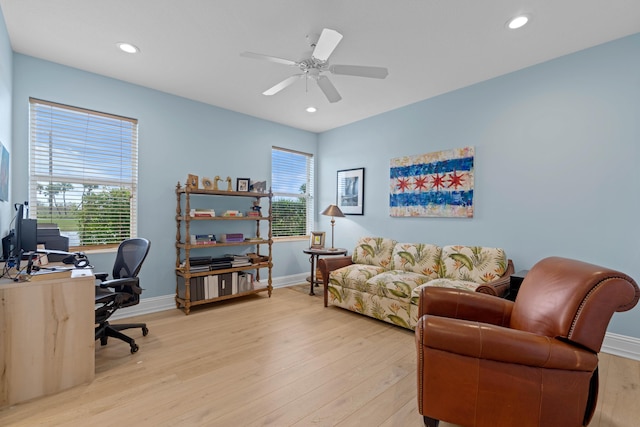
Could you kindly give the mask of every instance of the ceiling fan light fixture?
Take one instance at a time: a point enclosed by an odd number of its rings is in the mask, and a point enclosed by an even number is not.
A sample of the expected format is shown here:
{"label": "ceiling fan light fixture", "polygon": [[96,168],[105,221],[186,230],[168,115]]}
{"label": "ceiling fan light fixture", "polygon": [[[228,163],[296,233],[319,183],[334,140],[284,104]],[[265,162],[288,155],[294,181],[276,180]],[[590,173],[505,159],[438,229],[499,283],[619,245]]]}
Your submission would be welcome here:
{"label": "ceiling fan light fixture", "polygon": [[317,108],[312,106],[310,106],[306,108],[306,111],[309,113],[315,113],[317,110]]}
{"label": "ceiling fan light fixture", "polygon": [[513,17],[507,21],[506,26],[510,29],[518,29],[522,27],[528,23],[530,19],[529,15],[524,14],[520,14],[520,15]]}
{"label": "ceiling fan light fixture", "polygon": [[140,52],[139,48],[132,44],[124,42],[118,42],[116,44],[119,49],[126,53],[133,54]]}

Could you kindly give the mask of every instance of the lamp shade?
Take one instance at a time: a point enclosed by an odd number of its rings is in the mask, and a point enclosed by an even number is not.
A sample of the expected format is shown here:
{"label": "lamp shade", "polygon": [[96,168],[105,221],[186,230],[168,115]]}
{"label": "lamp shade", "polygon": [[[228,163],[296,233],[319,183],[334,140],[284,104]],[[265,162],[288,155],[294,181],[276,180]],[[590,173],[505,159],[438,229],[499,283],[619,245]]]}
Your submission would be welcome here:
{"label": "lamp shade", "polygon": [[327,207],[321,214],[322,215],[336,217],[344,217],[344,215],[340,209],[340,208],[335,205],[332,204]]}

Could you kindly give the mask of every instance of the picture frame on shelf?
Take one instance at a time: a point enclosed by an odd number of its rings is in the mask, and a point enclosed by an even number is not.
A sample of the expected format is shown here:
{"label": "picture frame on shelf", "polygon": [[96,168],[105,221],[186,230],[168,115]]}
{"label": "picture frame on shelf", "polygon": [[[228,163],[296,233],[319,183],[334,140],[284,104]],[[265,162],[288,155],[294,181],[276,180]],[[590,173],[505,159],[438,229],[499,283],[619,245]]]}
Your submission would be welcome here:
{"label": "picture frame on shelf", "polygon": [[199,179],[198,175],[188,174],[187,182],[186,183],[186,187],[193,189],[197,189],[199,188],[199,184],[198,183]]}
{"label": "picture frame on shelf", "polygon": [[364,215],[364,168],[349,169],[337,171],[337,197],[336,204],[345,215]]}
{"label": "picture frame on shelf", "polygon": [[204,189],[207,190],[213,190],[214,188],[213,180],[210,178],[206,177],[202,177],[201,181]]}
{"label": "picture frame on shelf", "polygon": [[325,245],[325,232],[318,232],[314,231],[312,232],[311,233],[310,244],[310,248],[313,249],[323,249]]}
{"label": "picture frame on shelf", "polygon": [[249,192],[250,184],[250,179],[248,178],[237,178],[236,187],[236,191],[239,192]]}

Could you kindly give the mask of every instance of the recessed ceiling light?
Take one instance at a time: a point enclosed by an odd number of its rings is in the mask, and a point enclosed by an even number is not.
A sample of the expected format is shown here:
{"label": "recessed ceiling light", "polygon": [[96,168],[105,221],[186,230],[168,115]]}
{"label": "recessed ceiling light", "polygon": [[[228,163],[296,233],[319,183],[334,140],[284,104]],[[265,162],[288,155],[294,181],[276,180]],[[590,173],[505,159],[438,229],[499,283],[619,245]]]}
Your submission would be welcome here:
{"label": "recessed ceiling light", "polygon": [[306,111],[310,113],[315,113],[317,110],[317,108],[312,106],[306,108]]}
{"label": "recessed ceiling light", "polygon": [[139,51],[139,49],[135,46],[129,43],[123,42],[118,42],[117,44],[118,48],[124,52],[132,54],[140,52]]}
{"label": "recessed ceiling light", "polygon": [[510,19],[507,23],[507,27],[510,29],[517,29],[522,27],[528,23],[529,19],[530,18],[526,15],[520,15]]}

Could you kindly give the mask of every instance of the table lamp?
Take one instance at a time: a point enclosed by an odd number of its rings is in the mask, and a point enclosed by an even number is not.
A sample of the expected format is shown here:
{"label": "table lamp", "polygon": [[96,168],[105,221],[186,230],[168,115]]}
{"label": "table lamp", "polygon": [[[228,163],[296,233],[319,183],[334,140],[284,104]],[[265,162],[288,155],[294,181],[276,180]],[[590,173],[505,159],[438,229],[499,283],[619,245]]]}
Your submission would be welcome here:
{"label": "table lamp", "polygon": [[331,228],[332,226],[331,235],[331,248],[328,250],[338,250],[334,246],[334,235],[335,217],[344,217],[344,215],[340,209],[340,208],[332,204],[327,207],[320,215],[330,216],[332,217],[331,222]]}

